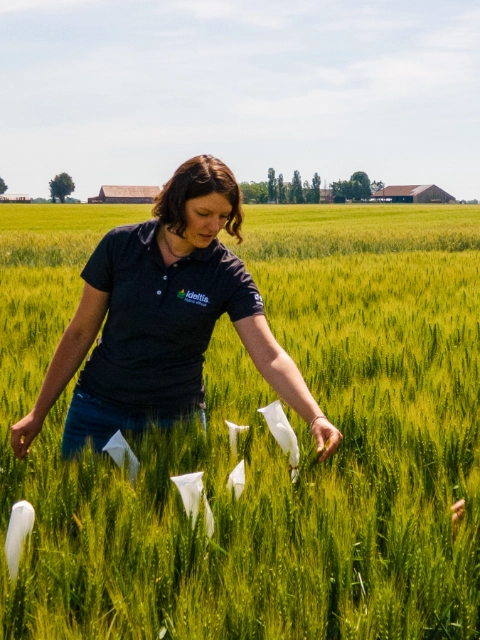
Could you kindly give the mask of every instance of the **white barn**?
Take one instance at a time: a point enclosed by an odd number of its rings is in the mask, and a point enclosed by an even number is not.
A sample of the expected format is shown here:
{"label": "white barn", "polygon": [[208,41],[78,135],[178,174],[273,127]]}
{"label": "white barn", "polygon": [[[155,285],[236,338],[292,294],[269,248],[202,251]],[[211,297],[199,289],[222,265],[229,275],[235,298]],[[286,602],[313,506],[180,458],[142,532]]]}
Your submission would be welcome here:
{"label": "white barn", "polygon": [[27,194],[2,194],[0,197],[0,203],[31,203],[31,197]]}

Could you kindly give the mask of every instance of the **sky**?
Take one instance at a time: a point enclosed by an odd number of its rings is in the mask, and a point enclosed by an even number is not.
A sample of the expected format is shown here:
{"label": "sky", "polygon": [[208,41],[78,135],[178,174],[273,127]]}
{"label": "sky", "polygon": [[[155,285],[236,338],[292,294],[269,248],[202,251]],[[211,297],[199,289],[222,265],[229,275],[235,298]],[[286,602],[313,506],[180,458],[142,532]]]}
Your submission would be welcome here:
{"label": "sky", "polygon": [[34,197],[49,197],[48,181],[65,170],[77,185],[73,196],[84,200],[97,194],[102,184],[163,185],[184,160],[202,153],[214,154],[230,166],[239,181],[265,181],[270,166],[288,182],[296,169],[306,181],[318,171],[323,183],[348,178],[354,171],[366,171],[371,180],[382,180],[388,185],[434,183],[458,199],[480,198],[480,6],[477,0],[335,0],[64,0],[0,0],[0,174],[12,193],[27,193]]}

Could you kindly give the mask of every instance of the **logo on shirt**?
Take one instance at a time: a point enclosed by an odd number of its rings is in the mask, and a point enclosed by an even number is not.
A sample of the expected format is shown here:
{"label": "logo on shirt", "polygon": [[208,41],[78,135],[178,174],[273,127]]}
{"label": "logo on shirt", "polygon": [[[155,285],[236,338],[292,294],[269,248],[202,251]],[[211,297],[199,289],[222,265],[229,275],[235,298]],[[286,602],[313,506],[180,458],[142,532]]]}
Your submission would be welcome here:
{"label": "logo on shirt", "polygon": [[196,293],[188,290],[182,289],[177,293],[177,297],[182,300],[199,305],[205,307],[209,304],[209,298],[205,295],[201,293]]}
{"label": "logo on shirt", "polygon": [[262,295],[255,293],[257,294],[254,294],[255,299],[258,303],[263,305],[263,300],[261,296]]}

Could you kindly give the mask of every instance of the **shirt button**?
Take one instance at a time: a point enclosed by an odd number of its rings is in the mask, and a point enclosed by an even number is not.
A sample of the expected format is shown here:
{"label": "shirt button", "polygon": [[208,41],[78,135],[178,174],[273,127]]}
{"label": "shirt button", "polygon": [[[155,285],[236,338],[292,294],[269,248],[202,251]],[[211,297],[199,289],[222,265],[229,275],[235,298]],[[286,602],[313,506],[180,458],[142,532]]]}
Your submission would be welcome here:
{"label": "shirt button", "polygon": [[173,266],[174,267],[176,268],[177,267],[177,263],[174,263]]}
{"label": "shirt button", "polygon": [[156,293],[158,294],[156,295],[161,295],[162,291],[160,290],[159,289]]}
{"label": "shirt button", "polygon": [[167,275],[164,275],[163,278],[163,280],[167,280]]}

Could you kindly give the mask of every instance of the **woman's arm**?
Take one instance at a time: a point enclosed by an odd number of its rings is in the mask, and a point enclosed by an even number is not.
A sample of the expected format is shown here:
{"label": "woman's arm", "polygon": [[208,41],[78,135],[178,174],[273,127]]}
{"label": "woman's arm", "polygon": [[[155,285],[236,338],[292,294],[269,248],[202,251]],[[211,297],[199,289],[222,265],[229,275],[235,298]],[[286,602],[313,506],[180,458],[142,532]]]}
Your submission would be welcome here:
{"label": "woman's arm", "polygon": [[96,289],[86,283],[76,312],[64,333],[59,343],[49,367],[39,395],[34,407],[30,413],[12,427],[11,438],[12,447],[16,456],[21,459],[28,454],[30,444],[40,431],[47,414],[67,385],[83,361],[99,331],[108,308],[110,294]]}
{"label": "woman's arm", "polygon": [[[245,318],[234,323],[235,329],[261,375],[281,398],[304,420],[309,424],[318,416],[323,414],[307,387],[302,375],[291,358],[280,346],[275,339],[263,315],[256,315]],[[322,462],[334,453],[343,437],[339,430],[327,420],[324,416],[314,421],[311,431],[317,443],[317,450],[320,455],[318,462]]]}

